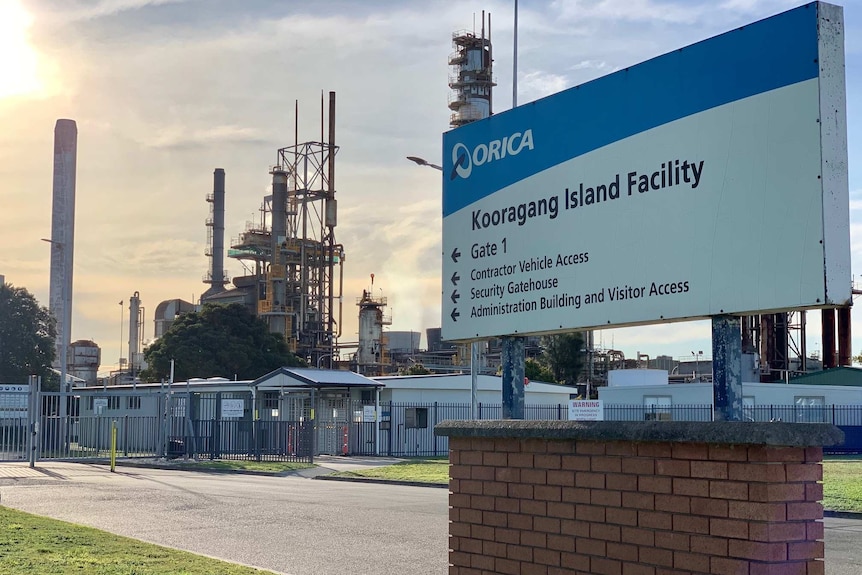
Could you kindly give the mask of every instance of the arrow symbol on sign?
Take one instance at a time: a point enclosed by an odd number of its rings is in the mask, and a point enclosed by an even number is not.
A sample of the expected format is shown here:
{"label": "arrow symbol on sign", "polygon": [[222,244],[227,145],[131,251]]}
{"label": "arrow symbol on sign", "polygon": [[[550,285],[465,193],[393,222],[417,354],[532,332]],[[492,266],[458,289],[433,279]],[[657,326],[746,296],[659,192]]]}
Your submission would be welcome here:
{"label": "arrow symbol on sign", "polygon": [[454,272],[451,278],[452,283],[457,286],[458,281],[461,279],[457,272],[458,271]]}
{"label": "arrow symbol on sign", "polygon": [[453,304],[457,304],[457,301],[460,297],[456,289],[452,294],[451,297]]}
{"label": "arrow symbol on sign", "polygon": [[454,322],[457,322],[457,318],[460,317],[460,314],[457,310],[457,308],[454,308],[451,313],[450,316]]}
{"label": "arrow symbol on sign", "polygon": [[456,263],[458,262],[458,258],[460,258],[461,254],[461,253],[456,246],[451,255],[453,261]]}

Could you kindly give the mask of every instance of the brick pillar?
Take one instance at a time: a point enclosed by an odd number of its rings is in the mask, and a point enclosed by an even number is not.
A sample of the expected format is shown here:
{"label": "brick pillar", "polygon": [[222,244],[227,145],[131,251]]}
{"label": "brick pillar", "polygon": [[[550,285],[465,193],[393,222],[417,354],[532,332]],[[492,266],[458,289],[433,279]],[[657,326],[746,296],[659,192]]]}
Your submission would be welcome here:
{"label": "brick pillar", "polygon": [[822,446],[840,442],[844,438],[838,428],[825,424],[722,422],[696,423],[668,422],[578,422],[446,421],[437,426],[437,434],[450,436],[450,575],[522,574],[683,575],[823,575]]}

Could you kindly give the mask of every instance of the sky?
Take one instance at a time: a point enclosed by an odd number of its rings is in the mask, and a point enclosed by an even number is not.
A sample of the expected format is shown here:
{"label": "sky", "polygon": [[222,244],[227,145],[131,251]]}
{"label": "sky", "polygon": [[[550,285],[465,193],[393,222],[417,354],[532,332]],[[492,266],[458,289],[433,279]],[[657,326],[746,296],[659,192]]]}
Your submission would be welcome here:
{"label": "sky", "polygon": [[[423,331],[441,324],[441,173],[406,161],[406,155],[441,163],[441,134],[448,129],[448,59],[453,31],[473,28],[483,10],[491,14],[496,81],[494,112],[512,107],[513,1],[373,0],[0,0],[0,272],[8,283],[26,288],[47,307],[50,247],[39,238],[50,237],[54,123],[60,117],[77,121],[78,141],[72,339],[92,339],[102,348],[102,372],[115,367],[128,341],[128,299],[138,291],[145,309],[145,341],[153,340],[153,311],[161,301],[177,298],[195,302],[204,290],[207,202],[215,167],[226,171],[226,244],[254,220],[269,188],[277,148],[293,144],[295,101],[299,102],[299,141],[320,139],[320,92],[337,92],[337,192],[339,212],[336,240],[345,246],[343,341],[355,341],[358,309],[352,304],[371,283],[388,298],[393,330]],[[785,0],[520,0],[519,5],[518,104],[526,103],[801,4]],[[862,1],[844,3],[852,258],[854,271],[862,268],[862,109]],[[595,343],[633,358],[639,353],[692,358],[692,351],[712,355],[708,320],[598,331]],[[808,313],[808,351],[820,351],[819,313]],[[853,310],[853,353],[862,353],[862,309]],[[226,259],[230,277],[244,274],[237,261]]]}

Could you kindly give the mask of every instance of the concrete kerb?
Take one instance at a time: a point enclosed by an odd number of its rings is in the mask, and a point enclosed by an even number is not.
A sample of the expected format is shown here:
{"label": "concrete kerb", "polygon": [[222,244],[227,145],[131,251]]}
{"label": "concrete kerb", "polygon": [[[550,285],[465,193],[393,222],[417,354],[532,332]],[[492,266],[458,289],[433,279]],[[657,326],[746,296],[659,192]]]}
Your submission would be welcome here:
{"label": "concrete kerb", "polygon": [[387,466],[408,460],[403,459],[386,457],[359,457],[355,458],[340,456],[323,456],[315,459],[320,467],[313,469],[299,470],[300,475],[322,480],[364,483],[372,483],[440,488],[441,487],[448,487],[448,483],[434,483],[400,480],[395,480],[335,474]]}
{"label": "concrete kerb", "polygon": [[[369,482],[404,485],[447,487],[449,483],[430,483],[345,476],[334,476],[333,474],[356,470],[369,469],[395,464],[405,460],[396,458],[380,457],[318,456],[313,467],[275,472],[267,471],[235,469],[216,469],[196,466],[200,463],[205,463],[209,460],[150,458],[146,459],[116,460],[116,466],[185,471],[202,473],[252,475],[276,477],[300,477],[312,479],[328,479],[340,481]],[[79,462],[94,465],[110,465],[109,459],[96,459]]]}
{"label": "concrete kerb", "polygon": [[[292,474],[299,470],[272,472],[252,470],[230,469],[217,469],[200,467],[196,468],[196,464],[203,462],[196,460],[116,460],[116,466],[157,469],[164,470],[189,471],[200,473],[227,474],[256,475],[265,476],[284,476]],[[86,461],[73,461],[71,462],[105,466],[109,466],[111,461],[105,460],[88,460]]]}
{"label": "concrete kerb", "polygon": [[320,480],[350,482],[361,483],[384,484],[421,487],[444,488],[449,488],[448,483],[434,483],[411,481],[393,480],[374,478],[351,476],[322,475],[312,478]]}

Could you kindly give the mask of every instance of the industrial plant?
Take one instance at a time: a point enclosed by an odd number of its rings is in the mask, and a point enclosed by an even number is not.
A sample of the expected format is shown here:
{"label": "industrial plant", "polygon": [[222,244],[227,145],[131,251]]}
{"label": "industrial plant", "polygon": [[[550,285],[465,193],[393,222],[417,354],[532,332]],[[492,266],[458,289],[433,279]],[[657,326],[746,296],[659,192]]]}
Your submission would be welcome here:
{"label": "industrial plant", "polygon": [[[227,238],[225,225],[226,169],[214,168],[212,191],[204,195],[209,210],[205,220],[207,268],[201,279],[206,286],[198,301],[171,299],[156,304],[152,316],[154,338],[162,337],[177,317],[209,304],[241,303],[267,324],[271,332],[282,334],[290,350],[312,367],[350,370],[371,377],[398,373],[419,366],[436,373],[464,372],[470,369],[470,345],[442,342],[440,327],[428,327],[422,349],[420,331],[392,331],[386,298],[371,276],[371,287],[360,294],[343,294],[346,248],[335,238],[338,221],[336,174],[336,94],[329,91],[327,106],[321,96],[319,140],[299,141],[298,101],[293,143],[277,149],[269,170],[272,191],[261,198],[258,218]],[[51,240],[51,268],[50,307],[58,325],[56,369],[76,385],[96,385],[102,355],[97,343],[86,339],[70,343],[77,126],[73,120],[57,120],[55,135],[53,213]],[[813,360],[806,346],[806,311],[744,317],[742,322],[744,375],[748,381],[777,382],[809,370],[851,365],[850,308],[822,310],[823,358]],[[494,78],[490,15],[482,11],[479,29],[453,31],[448,74],[450,127],[454,129],[493,115]],[[700,351],[676,358],[666,356],[626,358],[622,352],[604,346],[599,333],[584,332],[584,367],[577,381],[595,386],[606,385],[611,370],[636,367],[666,369],[672,381],[710,381],[711,360]],[[118,367],[102,384],[134,384],[145,367],[143,352],[146,317],[139,291],[120,302],[128,326],[125,353]],[[478,343],[479,373],[496,374],[501,362],[501,341],[493,338]],[[344,314],[358,314],[357,341],[344,341]],[[543,352],[540,338],[527,337],[526,356],[537,357]],[[243,274],[230,278],[225,268],[226,257],[242,265]],[[441,168],[418,158],[409,158],[422,165]],[[345,299],[356,303],[345,308]]]}

